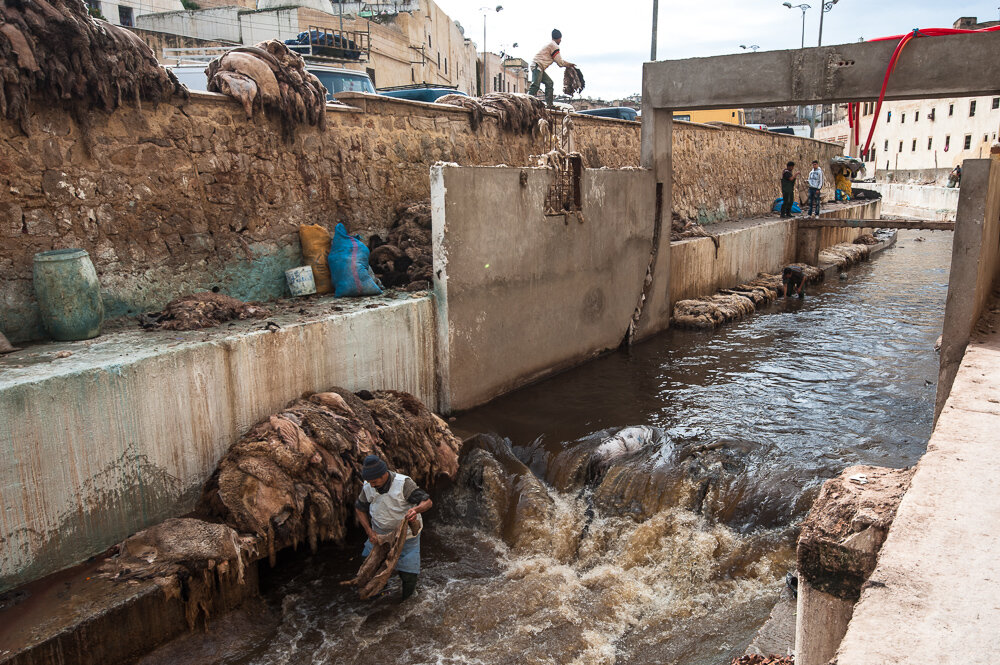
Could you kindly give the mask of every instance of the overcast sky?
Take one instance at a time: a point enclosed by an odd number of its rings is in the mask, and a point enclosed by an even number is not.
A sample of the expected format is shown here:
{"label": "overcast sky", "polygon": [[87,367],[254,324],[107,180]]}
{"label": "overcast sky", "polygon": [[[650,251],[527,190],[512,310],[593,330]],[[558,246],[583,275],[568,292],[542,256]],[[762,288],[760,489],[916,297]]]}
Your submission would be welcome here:
{"label": "overcast sky", "polygon": [[[613,99],[641,91],[641,63],[650,58],[652,0],[500,0],[504,11],[494,12],[496,4],[475,0],[436,0],[439,6],[462,25],[481,51],[483,36],[483,12],[477,8],[488,4],[486,46],[492,52],[504,50],[529,60],[546,42],[553,26],[563,31],[562,55],[582,68],[587,84],[584,95]],[[676,59],[742,52],[739,45],[758,45],[762,51],[799,48],[802,33],[801,10],[784,8],[781,0],[660,0],[658,59]],[[903,33],[915,28],[950,27],[960,16],[976,16],[981,21],[998,19],[999,0],[841,0],[824,17],[823,44],[843,43]],[[817,45],[820,0],[793,0],[792,5],[807,3],[805,33],[807,46]],[[561,72],[553,72],[558,89],[561,85]]]}

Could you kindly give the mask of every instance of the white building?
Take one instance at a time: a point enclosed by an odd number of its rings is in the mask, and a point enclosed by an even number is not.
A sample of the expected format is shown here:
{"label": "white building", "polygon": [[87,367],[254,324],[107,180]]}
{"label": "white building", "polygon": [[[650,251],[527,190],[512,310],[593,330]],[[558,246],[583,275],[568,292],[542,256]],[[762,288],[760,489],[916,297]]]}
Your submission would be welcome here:
{"label": "white building", "polygon": [[129,27],[136,27],[136,17],[141,15],[183,10],[184,6],[181,0],[84,0],[91,14],[114,24]]}
{"label": "white building", "polygon": [[[981,97],[885,102],[876,117],[874,101],[861,103],[859,153],[871,175],[876,171],[950,170],[965,159],[987,157],[1000,129],[1000,96],[994,97]],[[816,138],[845,144],[845,155],[849,150],[849,128],[846,119],[829,126],[817,128]],[[873,121],[875,128],[872,142],[865,153],[865,145]]]}

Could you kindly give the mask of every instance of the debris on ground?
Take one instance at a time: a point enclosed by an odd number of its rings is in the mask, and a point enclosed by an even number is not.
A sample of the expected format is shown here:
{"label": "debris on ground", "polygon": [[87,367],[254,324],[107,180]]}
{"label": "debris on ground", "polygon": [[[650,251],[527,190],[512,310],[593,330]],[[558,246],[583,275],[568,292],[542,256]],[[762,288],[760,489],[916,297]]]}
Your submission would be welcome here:
{"label": "debris on ground", "polygon": [[6,354],[20,350],[20,348],[13,346],[2,332],[0,332],[0,355]]}
{"label": "debris on ground", "polygon": [[585,81],[582,72],[576,65],[564,68],[563,87],[564,94],[571,97],[583,90],[585,86]]}
{"label": "debris on ground", "polygon": [[731,665],[794,665],[794,658],[790,656],[768,655],[770,656],[752,655],[745,655],[741,657],[733,659]]}
{"label": "debris on ground", "polygon": [[147,330],[172,330],[185,331],[213,327],[232,320],[240,320],[267,317],[271,310],[256,303],[246,303],[226,295],[212,292],[204,292],[180,297],[168,303],[162,311],[142,314],[138,317],[140,325]]}
{"label": "debris on ground", "polygon": [[378,594],[386,585],[395,569],[410,531],[416,536],[415,525],[404,520],[398,526],[394,533],[377,536],[379,542],[374,545],[362,564],[355,578],[340,583],[341,585],[358,587],[361,600],[366,600]]}
{"label": "debris on ground", "polygon": [[412,203],[404,203],[397,208],[396,217],[385,240],[375,234],[369,238],[370,257],[368,263],[385,288],[403,288],[411,292],[430,288],[433,274],[433,260],[431,230],[431,209],[429,199]]}
{"label": "debris on ground", "polygon": [[187,89],[179,83],[173,73],[160,66],[151,48],[132,31],[89,16],[87,5],[77,0],[35,0],[30,2],[10,1],[0,5],[0,114],[19,123],[26,134],[30,97],[43,96],[53,102],[79,101],[82,108],[95,107],[110,112],[124,103],[158,102],[168,101],[175,93],[187,97]]}
{"label": "debris on ground", "polygon": [[462,107],[470,110],[470,124],[473,131],[478,131],[484,117],[493,117],[497,119],[500,129],[516,133],[529,134],[538,131],[540,120],[549,121],[549,113],[543,101],[522,93],[489,93],[481,97],[472,97],[456,94],[448,94],[437,99],[436,103]]}
{"label": "debris on ground", "polygon": [[856,238],[853,242],[854,244],[873,245],[877,244],[881,241],[872,234],[870,233],[865,233]]}
{"label": "debris on ground", "polygon": [[[711,330],[727,323],[740,320],[754,313],[758,309],[768,305],[785,294],[781,275],[760,273],[756,279],[729,289],[723,289],[711,296],[695,299],[682,300],[675,303],[671,321],[672,326],[684,329]],[[822,281],[824,274],[822,270],[807,264],[797,263],[790,265],[802,268],[807,284]]]}
{"label": "debris on ground", "polygon": [[339,388],[297,399],[283,410],[259,422],[228,450],[206,485],[199,508],[201,514],[218,519],[242,533],[253,534],[261,539],[273,565],[277,550],[307,541],[314,552],[320,541],[342,541],[361,487],[360,470],[364,458],[372,453],[383,458],[392,470],[403,472],[424,488],[433,487],[437,480],[457,474],[459,442],[445,423],[411,394],[390,390],[352,392]]}
{"label": "debris on ground", "polygon": [[673,213],[671,224],[671,242],[687,238],[702,237],[711,238],[717,251],[719,247],[719,236],[708,232],[703,226],[692,221],[683,222],[677,213]]}
{"label": "debris on ground", "polygon": [[209,91],[218,92],[231,96],[242,104],[248,119],[252,118],[255,110],[263,109],[277,113],[281,120],[284,137],[291,140],[296,124],[308,123],[324,131],[326,124],[326,89],[316,76],[306,70],[302,56],[289,50],[281,41],[272,39],[250,46],[243,46],[232,49],[210,63],[206,70]]}

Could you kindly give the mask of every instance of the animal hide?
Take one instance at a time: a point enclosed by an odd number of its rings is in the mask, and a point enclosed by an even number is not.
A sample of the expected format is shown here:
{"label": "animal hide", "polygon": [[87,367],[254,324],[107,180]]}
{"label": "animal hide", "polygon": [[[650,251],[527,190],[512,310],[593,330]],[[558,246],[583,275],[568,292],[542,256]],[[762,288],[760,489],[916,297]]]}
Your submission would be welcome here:
{"label": "animal hide", "polygon": [[266,317],[271,313],[266,307],[253,303],[246,303],[226,295],[208,292],[183,296],[172,301],[161,311],[140,315],[139,320],[142,327],[148,329],[181,330],[193,330],[217,326],[227,321]]}
{"label": "animal hide", "polygon": [[585,81],[581,70],[575,66],[576,65],[564,68],[563,87],[564,94],[571,97],[580,92],[585,88]]}
{"label": "animal hide", "polygon": [[496,117],[500,129],[515,133],[530,134],[538,130],[540,120],[549,120],[549,112],[542,100],[520,93],[490,93],[482,97],[471,97],[454,94],[445,95],[437,99],[436,103],[463,107],[470,111],[470,127],[476,132],[481,125],[484,117]]}
{"label": "animal hide", "polygon": [[379,455],[391,468],[409,475],[422,487],[431,487],[439,478],[452,477],[457,473],[459,442],[444,422],[410,394],[391,390],[353,393],[337,387],[296,400],[279,412],[259,422],[229,449],[205,487],[198,512],[229,525],[238,531],[256,535],[265,542],[272,564],[277,550],[307,541],[314,552],[320,540],[342,541],[361,487],[360,468],[366,455]]}
{"label": "animal hide", "polygon": [[188,93],[171,72],[159,65],[151,48],[131,31],[90,16],[84,3],[77,0],[8,0],[0,5],[0,115],[18,122],[23,132],[28,133],[29,99],[43,98],[53,102],[77,104],[81,110],[94,107],[110,112],[124,103],[159,102],[168,100],[176,94],[186,97]]}
{"label": "animal hide", "polygon": [[208,90],[229,95],[241,103],[249,120],[256,110],[263,109],[276,113],[281,121],[284,139],[292,140],[296,124],[306,123],[326,129],[326,89],[316,76],[306,70],[304,61],[300,55],[289,50],[285,44],[277,40],[269,40],[250,47],[239,47],[232,49],[210,63],[207,68]]}
{"label": "animal hide", "polygon": [[384,588],[391,576],[399,559],[409,531],[416,535],[416,526],[403,520],[394,533],[380,536],[361,566],[355,578],[340,584],[359,587],[360,599],[365,600],[376,595]]}
{"label": "animal hide", "polygon": [[430,288],[433,269],[431,230],[431,210],[429,200],[400,205],[396,212],[396,217],[385,241],[375,236],[369,239],[371,267],[386,288],[404,288],[410,292]]}

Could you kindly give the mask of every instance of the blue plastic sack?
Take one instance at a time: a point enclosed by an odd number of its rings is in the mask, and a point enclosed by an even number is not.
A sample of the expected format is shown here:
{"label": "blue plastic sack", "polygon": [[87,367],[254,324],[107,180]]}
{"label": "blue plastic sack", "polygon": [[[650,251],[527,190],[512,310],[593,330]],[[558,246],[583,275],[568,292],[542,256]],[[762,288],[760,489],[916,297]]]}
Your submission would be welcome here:
{"label": "blue plastic sack", "polygon": [[[779,197],[774,202],[772,210],[775,212],[780,212],[781,207],[783,203],[783,198]],[[800,206],[797,201],[793,201],[791,211],[793,213],[801,213],[802,211]]]}
{"label": "blue plastic sack", "polygon": [[349,235],[342,223],[337,223],[332,241],[328,261],[336,297],[380,295],[382,290],[371,270],[369,263],[369,249],[359,236]]}

